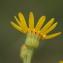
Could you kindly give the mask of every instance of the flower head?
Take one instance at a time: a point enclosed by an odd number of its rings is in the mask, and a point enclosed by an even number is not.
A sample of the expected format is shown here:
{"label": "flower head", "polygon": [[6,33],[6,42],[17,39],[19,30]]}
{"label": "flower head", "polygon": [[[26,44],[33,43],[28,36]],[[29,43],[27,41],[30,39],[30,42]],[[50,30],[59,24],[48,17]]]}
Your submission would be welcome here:
{"label": "flower head", "polygon": [[[54,18],[52,18],[45,26],[44,24],[46,17],[46,16],[39,17],[41,18],[39,19],[37,24],[34,28],[34,17],[32,12],[29,13],[29,23],[27,27],[26,21],[22,13],[20,11],[18,14],[18,19],[15,15],[14,17],[17,23],[16,25],[13,21],[11,21],[11,25],[19,31],[24,33],[28,35],[27,36],[25,42],[21,47],[20,54],[21,59],[22,57],[23,63],[30,63],[31,62],[31,58],[33,54],[34,49],[38,47],[39,45],[39,39],[50,39],[55,37],[61,34],[61,32],[59,32],[49,35],[49,31],[50,32],[55,28],[58,23],[56,21],[54,24]],[[43,25],[44,25],[44,26],[43,27]]]}
{"label": "flower head", "polygon": [[[16,25],[13,21],[11,21],[11,25],[19,31],[25,33],[26,35],[29,31],[30,32],[34,34],[38,35],[38,37],[40,37],[42,39],[50,39],[55,37],[61,34],[61,32],[53,33],[54,34],[49,34],[49,32],[50,32],[57,26],[58,22],[55,22],[54,24],[54,18],[51,18],[47,24],[45,26],[44,24],[46,17],[46,16],[39,17],[41,18],[38,20],[38,22],[34,28],[34,16],[32,12],[29,13],[29,23],[27,27],[26,21],[23,14],[20,12],[18,14],[18,19],[15,15],[14,17],[17,23]],[[43,27],[43,25],[44,25],[44,26]]]}

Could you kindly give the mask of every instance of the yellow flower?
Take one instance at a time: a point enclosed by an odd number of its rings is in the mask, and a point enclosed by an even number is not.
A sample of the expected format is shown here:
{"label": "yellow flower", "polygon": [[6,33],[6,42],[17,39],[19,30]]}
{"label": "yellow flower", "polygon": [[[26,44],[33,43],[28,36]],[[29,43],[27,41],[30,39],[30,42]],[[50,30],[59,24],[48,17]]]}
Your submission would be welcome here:
{"label": "yellow flower", "polygon": [[[61,32],[59,32],[52,34],[49,35],[49,31],[50,32],[56,27],[58,23],[56,21],[54,24],[54,18],[52,18],[45,26],[44,24],[46,17],[46,16],[39,17],[41,18],[39,19],[37,24],[38,25],[34,26],[34,16],[32,12],[29,13],[29,23],[27,27],[26,21],[23,14],[20,12],[18,14],[18,19],[15,15],[14,17],[16,21],[17,24],[16,24],[12,21],[11,20],[11,25],[16,29],[19,31],[24,33],[28,35],[27,36],[24,44],[21,46],[20,51],[20,58],[22,58],[23,62],[24,63],[31,63],[31,59],[35,48],[37,48],[39,45],[39,39],[50,39],[55,37],[61,34]],[[62,61],[61,63],[63,63]],[[44,25],[44,26],[43,27],[43,25]]]}
{"label": "yellow flower", "polygon": [[63,63],[63,61],[59,61],[59,63]]}
{"label": "yellow flower", "polygon": [[[27,27],[26,21],[23,14],[20,12],[18,14],[18,19],[15,15],[14,17],[17,23],[16,25],[13,21],[11,21],[11,25],[19,31],[24,33],[27,34],[28,32],[32,32],[32,33],[37,35],[42,39],[50,39],[55,37],[61,34],[61,32],[59,32],[52,34],[49,35],[49,31],[50,32],[56,27],[58,23],[56,21],[54,24],[54,18],[51,18],[47,24],[45,26],[44,24],[46,17],[46,16],[39,17],[41,18],[39,19],[37,24],[34,28],[34,16],[32,12],[29,13],[29,25]],[[43,25],[44,25],[44,26],[43,27]]]}

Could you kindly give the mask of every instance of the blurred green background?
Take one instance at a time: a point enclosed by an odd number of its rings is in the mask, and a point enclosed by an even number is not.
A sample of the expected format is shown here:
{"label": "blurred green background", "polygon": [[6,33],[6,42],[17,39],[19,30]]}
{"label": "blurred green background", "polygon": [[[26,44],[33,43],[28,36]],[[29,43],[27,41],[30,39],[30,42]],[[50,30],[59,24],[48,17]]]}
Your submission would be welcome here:
{"label": "blurred green background", "polygon": [[[0,0],[0,63],[22,63],[22,61],[19,56],[19,53],[21,45],[22,45],[25,41],[26,36],[22,33],[19,32],[13,28],[10,24],[10,22],[13,20],[14,21],[13,15],[14,16],[16,15],[17,16],[18,12],[21,12],[19,11],[23,12],[24,15],[28,23],[28,16],[30,11],[33,11],[35,18],[35,24],[36,24],[39,18],[43,15],[47,16],[46,22],[48,22],[49,19],[53,17],[56,18],[57,22],[59,23],[55,30],[53,32],[63,31],[63,0]],[[39,48],[35,50],[34,55],[32,59],[32,63],[58,63],[59,60],[63,60],[63,36],[61,36],[63,35],[59,36],[53,39],[49,40],[43,40],[45,41],[40,40],[40,44]]]}

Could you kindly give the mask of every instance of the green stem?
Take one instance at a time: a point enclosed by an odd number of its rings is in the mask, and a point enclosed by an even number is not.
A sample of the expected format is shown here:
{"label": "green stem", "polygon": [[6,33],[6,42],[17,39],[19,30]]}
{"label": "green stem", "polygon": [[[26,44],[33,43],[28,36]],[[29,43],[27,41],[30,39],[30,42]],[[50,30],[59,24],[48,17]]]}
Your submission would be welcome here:
{"label": "green stem", "polygon": [[28,49],[28,53],[27,54],[23,59],[23,63],[31,63],[32,56],[33,54],[33,50],[29,49],[31,50]]}
{"label": "green stem", "polygon": [[38,48],[39,44],[39,40],[38,36],[30,32],[27,34],[26,40],[24,44],[21,48],[20,58],[21,57],[23,61],[23,63],[31,63],[32,56],[35,48]]}

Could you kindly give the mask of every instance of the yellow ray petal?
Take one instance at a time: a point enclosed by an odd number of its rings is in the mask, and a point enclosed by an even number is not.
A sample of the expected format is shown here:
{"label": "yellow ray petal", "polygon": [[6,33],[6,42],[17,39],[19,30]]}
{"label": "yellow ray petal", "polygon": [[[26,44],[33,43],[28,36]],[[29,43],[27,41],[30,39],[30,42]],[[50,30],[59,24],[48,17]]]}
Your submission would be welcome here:
{"label": "yellow ray petal", "polygon": [[17,17],[15,15],[14,17],[19,26],[21,26],[21,24]]}
{"label": "yellow ray petal", "polygon": [[19,11],[18,16],[19,18],[21,23],[21,27],[26,33],[28,30],[28,28],[24,17],[22,13],[20,12]]}
{"label": "yellow ray petal", "polygon": [[58,23],[56,23],[58,22],[54,23],[51,27],[47,29],[48,30],[43,33],[46,34],[50,32],[56,27]]}
{"label": "yellow ray petal", "polygon": [[46,18],[46,16],[42,16],[39,20],[35,28],[36,30],[40,30],[40,29],[43,25]]}
{"label": "yellow ray petal", "polygon": [[32,12],[30,12],[29,17],[29,29],[32,30],[34,29],[34,17]]}
{"label": "yellow ray petal", "polygon": [[49,35],[46,36],[45,39],[49,39],[54,38],[60,35],[61,33],[62,32],[57,32],[59,33],[56,33]]}
{"label": "yellow ray petal", "polygon": [[15,23],[11,21],[11,25],[16,29],[21,32],[25,31],[24,32],[26,31],[22,30],[20,26],[16,25]]}
{"label": "yellow ray petal", "polygon": [[48,28],[53,24],[54,20],[54,18],[53,18],[41,29],[41,33],[45,33],[43,32],[47,31]]}

